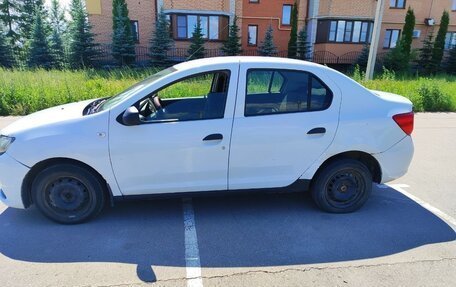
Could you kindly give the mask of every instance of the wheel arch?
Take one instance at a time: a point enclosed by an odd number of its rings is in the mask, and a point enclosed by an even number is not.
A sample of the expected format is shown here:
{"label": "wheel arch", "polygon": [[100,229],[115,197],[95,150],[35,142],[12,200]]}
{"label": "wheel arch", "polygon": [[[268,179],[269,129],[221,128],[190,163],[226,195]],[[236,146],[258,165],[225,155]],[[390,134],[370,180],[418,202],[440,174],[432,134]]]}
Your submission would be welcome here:
{"label": "wheel arch", "polygon": [[347,151],[332,156],[324,161],[316,171],[312,180],[313,181],[324,168],[330,164],[341,159],[351,159],[359,161],[364,164],[368,168],[372,175],[373,181],[376,183],[380,183],[382,178],[382,172],[381,167],[377,159],[370,154],[365,152],[359,151]]}
{"label": "wheel arch", "polygon": [[80,161],[74,159],[68,158],[50,158],[37,163],[32,167],[25,177],[22,184],[21,191],[21,195],[24,206],[26,208],[30,207],[33,203],[31,191],[32,184],[37,175],[42,171],[47,168],[54,165],[61,164],[70,164],[78,166],[88,170],[98,177],[104,187],[103,191],[112,204],[113,200],[112,192],[105,178],[96,170],[92,167]]}

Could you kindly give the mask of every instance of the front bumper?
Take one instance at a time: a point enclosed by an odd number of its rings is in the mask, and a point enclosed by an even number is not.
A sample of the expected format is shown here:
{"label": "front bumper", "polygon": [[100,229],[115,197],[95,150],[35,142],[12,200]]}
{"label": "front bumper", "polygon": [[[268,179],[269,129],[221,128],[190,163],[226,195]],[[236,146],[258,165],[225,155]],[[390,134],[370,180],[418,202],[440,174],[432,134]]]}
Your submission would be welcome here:
{"label": "front bumper", "polygon": [[392,181],[406,174],[412,160],[414,152],[414,147],[412,139],[410,136],[405,136],[402,140],[386,151],[378,154],[372,154],[376,158],[380,165],[382,173],[381,183],[384,183]]}
{"label": "front bumper", "polygon": [[6,153],[1,155],[0,156],[0,200],[6,205],[10,207],[24,209],[25,207],[22,200],[21,191],[22,183],[26,175],[30,169],[17,161]]}

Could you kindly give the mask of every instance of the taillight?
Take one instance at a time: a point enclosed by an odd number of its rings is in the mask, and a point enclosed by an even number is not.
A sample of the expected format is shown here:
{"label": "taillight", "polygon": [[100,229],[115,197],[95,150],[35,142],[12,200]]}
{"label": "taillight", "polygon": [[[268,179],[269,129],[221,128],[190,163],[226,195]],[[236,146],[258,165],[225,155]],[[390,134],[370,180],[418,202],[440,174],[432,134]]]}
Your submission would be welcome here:
{"label": "taillight", "polygon": [[393,119],[398,125],[407,135],[411,135],[412,131],[413,133],[414,125],[414,114],[413,112],[409,112],[409,113],[398,114],[393,116]]}

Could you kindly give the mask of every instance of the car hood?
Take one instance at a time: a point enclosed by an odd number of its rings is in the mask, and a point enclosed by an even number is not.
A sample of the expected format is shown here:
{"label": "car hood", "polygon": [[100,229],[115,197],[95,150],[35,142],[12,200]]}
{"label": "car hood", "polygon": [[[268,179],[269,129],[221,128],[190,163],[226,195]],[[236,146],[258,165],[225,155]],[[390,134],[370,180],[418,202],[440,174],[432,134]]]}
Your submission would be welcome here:
{"label": "car hood", "polygon": [[386,101],[396,103],[401,104],[412,107],[413,106],[412,102],[408,99],[402,96],[395,94],[387,92],[379,91],[375,90],[371,90],[372,94],[373,93],[382,99]]}
{"label": "car hood", "polygon": [[15,136],[15,134],[29,130],[41,127],[47,126],[77,119],[83,117],[83,111],[86,106],[94,100],[87,100],[85,101],[79,102],[62,105],[43,110],[29,115],[22,118],[8,126],[5,129],[1,130],[0,134],[11,136]]}

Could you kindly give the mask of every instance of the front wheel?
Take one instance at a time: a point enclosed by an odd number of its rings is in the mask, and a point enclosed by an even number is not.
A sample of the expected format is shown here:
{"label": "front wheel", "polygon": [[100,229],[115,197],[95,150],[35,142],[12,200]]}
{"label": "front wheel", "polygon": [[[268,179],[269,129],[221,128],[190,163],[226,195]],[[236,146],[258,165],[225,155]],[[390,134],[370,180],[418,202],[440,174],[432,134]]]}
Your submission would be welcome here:
{"label": "front wheel", "polygon": [[321,171],[317,175],[311,188],[312,196],[318,207],[325,211],[333,213],[347,213],[352,212],[362,207],[369,197],[372,190],[372,175],[368,168],[362,163],[358,161],[350,159],[343,159],[332,163],[327,166]]}
{"label": "front wheel", "polygon": [[39,210],[47,217],[57,222],[65,224],[76,224],[87,220],[97,215],[102,209],[104,205],[104,186],[100,179],[91,172],[84,168],[76,165],[68,164],[59,164],[48,167],[39,173],[33,182],[32,187],[32,192],[33,200]]}

